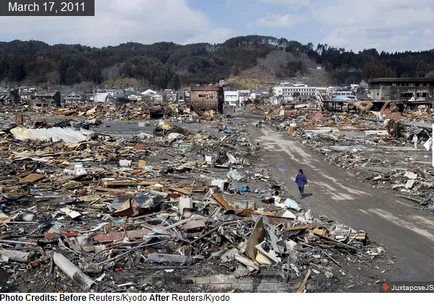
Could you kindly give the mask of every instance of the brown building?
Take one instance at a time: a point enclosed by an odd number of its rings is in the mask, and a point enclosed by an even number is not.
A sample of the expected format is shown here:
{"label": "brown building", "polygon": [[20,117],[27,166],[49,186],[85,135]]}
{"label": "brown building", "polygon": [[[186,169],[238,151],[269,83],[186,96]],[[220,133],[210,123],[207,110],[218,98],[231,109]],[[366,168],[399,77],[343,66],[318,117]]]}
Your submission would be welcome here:
{"label": "brown building", "polygon": [[369,92],[372,100],[382,101],[387,100],[417,101],[431,100],[434,95],[434,78],[378,78],[376,79],[372,79],[368,81],[369,85]]}
{"label": "brown building", "polygon": [[223,113],[224,94],[222,87],[214,86],[197,86],[191,88],[190,103],[194,109],[205,110],[213,110]]}
{"label": "brown building", "polygon": [[29,105],[35,107],[45,107],[56,106],[60,106],[61,99],[61,95],[59,91],[54,93],[37,93],[34,98],[28,101]]}
{"label": "brown building", "polygon": [[40,107],[43,108],[50,107],[54,105],[52,101],[48,100],[34,99],[32,99],[28,101],[28,105],[34,108]]}

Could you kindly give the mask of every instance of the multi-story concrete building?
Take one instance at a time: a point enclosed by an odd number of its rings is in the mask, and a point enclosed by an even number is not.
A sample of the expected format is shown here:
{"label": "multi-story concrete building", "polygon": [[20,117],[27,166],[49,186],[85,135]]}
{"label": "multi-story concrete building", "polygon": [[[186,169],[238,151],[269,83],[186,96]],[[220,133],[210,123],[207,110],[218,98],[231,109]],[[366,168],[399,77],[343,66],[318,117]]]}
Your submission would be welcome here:
{"label": "multi-story concrete building", "polygon": [[315,97],[316,95],[317,88],[316,87],[312,87],[304,84],[287,84],[283,85],[277,86],[273,88],[273,92],[274,96],[279,96],[284,98],[305,97],[303,98]]}
{"label": "multi-story concrete building", "polygon": [[419,101],[422,101],[430,99],[434,97],[434,78],[376,78],[368,81],[369,85],[369,95],[372,100],[380,101],[387,100]]}
{"label": "multi-story concrete building", "polygon": [[218,86],[196,86],[191,88],[190,104],[193,108],[203,110],[213,110],[223,113],[224,95],[223,88]]}

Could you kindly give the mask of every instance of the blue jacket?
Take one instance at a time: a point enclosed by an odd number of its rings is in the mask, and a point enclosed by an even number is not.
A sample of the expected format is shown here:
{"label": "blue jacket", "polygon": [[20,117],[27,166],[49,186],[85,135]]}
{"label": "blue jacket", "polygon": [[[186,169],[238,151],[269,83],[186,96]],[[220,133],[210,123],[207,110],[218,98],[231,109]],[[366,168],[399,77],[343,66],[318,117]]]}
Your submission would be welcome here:
{"label": "blue jacket", "polygon": [[298,174],[295,179],[295,183],[299,186],[297,187],[304,187],[307,183],[307,179],[306,175]]}

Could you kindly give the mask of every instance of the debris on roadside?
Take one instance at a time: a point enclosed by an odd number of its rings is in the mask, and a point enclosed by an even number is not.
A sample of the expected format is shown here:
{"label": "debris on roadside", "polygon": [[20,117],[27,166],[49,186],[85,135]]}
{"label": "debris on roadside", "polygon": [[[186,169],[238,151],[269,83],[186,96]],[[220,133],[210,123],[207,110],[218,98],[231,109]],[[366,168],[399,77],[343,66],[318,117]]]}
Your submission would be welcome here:
{"label": "debris on roadside", "polygon": [[280,112],[269,110],[274,108],[270,105],[256,105],[251,109],[267,117],[266,124],[276,130],[293,137],[313,150],[323,155],[325,161],[347,170],[363,182],[368,182],[374,188],[389,190],[414,203],[416,209],[424,209],[429,210],[434,203],[432,192],[434,185],[434,173],[431,168],[432,132],[433,115],[430,111],[421,109],[409,110],[401,114],[391,109],[387,109],[381,112],[372,111],[366,112],[359,111],[347,112],[319,111],[314,107],[294,110],[282,108]]}
{"label": "debris on roadside", "polygon": [[[137,133],[132,137],[119,137],[70,126],[17,127],[3,129],[1,173],[0,252],[0,275],[7,274],[7,285],[0,281],[1,289],[13,292],[88,291],[107,292],[204,291],[275,292],[336,291],[336,287],[355,285],[361,281],[349,277],[350,265],[358,265],[369,269],[385,254],[384,249],[372,242],[366,233],[338,223],[324,216],[318,216],[295,200],[284,186],[275,181],[266,166],[259,163],[258,154],[243,124],[226,118],[193,133],[186,125],[166,121],[155,123],[149,133]],[[409,171],[403,175],[409,180],[416,180],[420,175]]]}

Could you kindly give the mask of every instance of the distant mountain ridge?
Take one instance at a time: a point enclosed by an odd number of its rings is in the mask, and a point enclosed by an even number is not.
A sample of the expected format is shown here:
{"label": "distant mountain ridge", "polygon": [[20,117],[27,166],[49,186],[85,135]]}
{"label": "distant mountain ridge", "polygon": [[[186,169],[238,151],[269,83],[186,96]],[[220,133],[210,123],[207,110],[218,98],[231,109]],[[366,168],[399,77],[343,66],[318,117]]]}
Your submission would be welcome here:
{"label": "distant mountain ridge", "polygon": [[156,89],[167,88],[175,88],[192,83],[214,83],[222,79],[236,79],[242,77],[244,71],[255,71],[259,75],[261,70],[268,78],[287,79],[296,77],[311,76],[312,82],[321,83],[326,81],[315,81],[315,71],[322,70],[328,81],[334,84],[358,83],[362,79],[381,77],[434,77],[434,50],[416,52],[398,52],[390,53],[369,49],[356,53],[324,44],[303,44],[283,38],[251,35],[231,38],[220,44],[203,43],[184,45],[167,42],[161,42],[148,45],[133,42],[102,48],[63,44],[51,45],[38,41],[22,41],[0,42],[0,84],[37,85],[73,85],[85,82],[99,84],[120,79],[135,80],[141,85]]}

